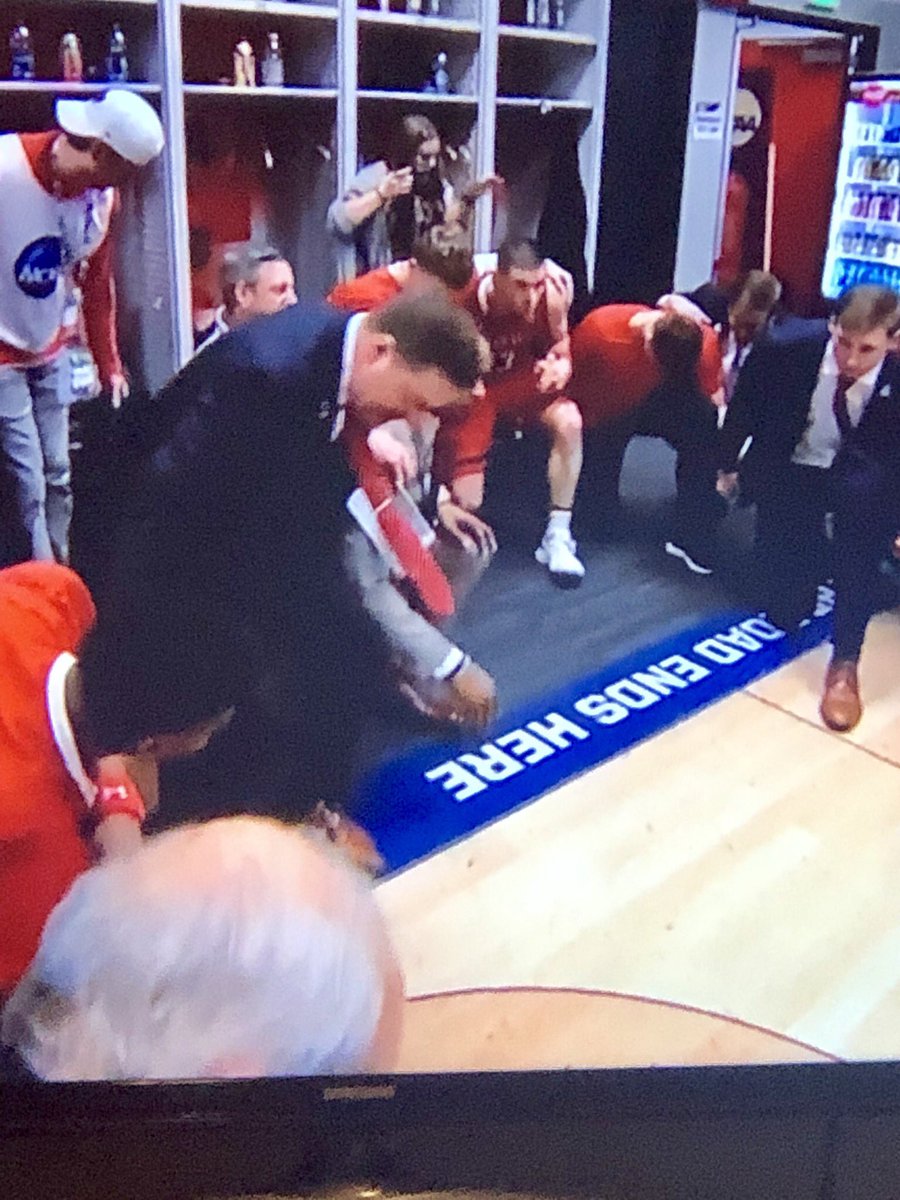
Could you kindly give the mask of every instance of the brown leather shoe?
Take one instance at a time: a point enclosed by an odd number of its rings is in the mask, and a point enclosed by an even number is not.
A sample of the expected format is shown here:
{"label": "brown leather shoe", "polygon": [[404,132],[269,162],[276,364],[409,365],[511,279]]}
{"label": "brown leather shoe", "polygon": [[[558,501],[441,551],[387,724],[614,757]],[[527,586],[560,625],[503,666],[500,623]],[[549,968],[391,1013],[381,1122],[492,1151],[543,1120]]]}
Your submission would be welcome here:
{"label": "brown leather shoe", "polygon": [[863,713],[858,684],[857,663],[852,660],[838,660],[831,663],[826,674],[824,690],[820,706],[820,713],[823,721],[830,729],[840,732],[851,731],[858,723]]}

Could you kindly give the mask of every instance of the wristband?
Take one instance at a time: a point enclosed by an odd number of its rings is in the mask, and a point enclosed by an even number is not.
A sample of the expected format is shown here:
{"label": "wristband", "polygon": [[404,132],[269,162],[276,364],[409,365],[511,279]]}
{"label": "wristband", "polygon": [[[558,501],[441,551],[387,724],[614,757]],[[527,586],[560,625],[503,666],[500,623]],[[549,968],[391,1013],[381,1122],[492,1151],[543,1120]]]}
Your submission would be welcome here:
{"label": "wristband", "polygon": [[98,823],[110,816],[120,814],[129,816],[140,824],[146,816],[146,809],[142,798],[135,784],[124,771],[111,769],[108,765],[103,765],[97,779],[97,793],[93,807]]}
{"label": "wristband", "polygon": [[443,682],[448,682],[458,675],[461,671],[471,663],[471,658],[467,655],[463,655],[458,664],[444,677]]}

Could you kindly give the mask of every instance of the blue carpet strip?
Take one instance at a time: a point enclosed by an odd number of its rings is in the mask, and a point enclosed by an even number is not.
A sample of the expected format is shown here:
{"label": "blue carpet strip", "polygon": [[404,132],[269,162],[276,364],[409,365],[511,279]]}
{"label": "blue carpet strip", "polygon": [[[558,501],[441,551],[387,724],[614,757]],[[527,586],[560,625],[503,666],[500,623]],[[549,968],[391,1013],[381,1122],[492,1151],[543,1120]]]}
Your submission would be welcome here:
{"label": "blue carpet strip", "polygon": [[728,610],[664,641],[612,664],[500,717],[492,728],[475,737],[430,741],[382,764],[363,782],[355,814],[375,838],[393,873],[467,835],[760,678],[828,638],[833,592],[821,587],[815,616],[797,633],[788,635],[761,614]]}

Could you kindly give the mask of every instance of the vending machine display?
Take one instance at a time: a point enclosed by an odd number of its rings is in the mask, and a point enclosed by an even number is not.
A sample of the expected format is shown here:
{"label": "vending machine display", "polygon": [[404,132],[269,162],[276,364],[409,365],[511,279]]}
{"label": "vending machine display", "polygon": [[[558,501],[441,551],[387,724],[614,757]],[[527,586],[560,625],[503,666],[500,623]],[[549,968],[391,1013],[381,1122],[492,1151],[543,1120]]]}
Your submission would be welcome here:
{"label": "vending machine display", "polygon": [[843,134],[822,284],[823,295],[835,299],[852,286],[864,283],[880,284],[900,291],[900,79],[878,79],[852,82],[844,119]]}

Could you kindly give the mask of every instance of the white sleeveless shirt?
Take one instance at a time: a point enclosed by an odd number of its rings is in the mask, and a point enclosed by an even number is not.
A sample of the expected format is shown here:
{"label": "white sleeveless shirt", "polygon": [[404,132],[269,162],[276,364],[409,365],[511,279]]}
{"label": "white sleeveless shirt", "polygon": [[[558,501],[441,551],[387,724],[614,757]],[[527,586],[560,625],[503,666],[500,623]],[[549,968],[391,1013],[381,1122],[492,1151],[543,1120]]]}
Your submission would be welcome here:
{"label": "white sleeveless shirt", "polygon": [[0,280],[0,341],[20,350],[37,354],[53,343],[64,320],[68,291],[65,281],[78,263],[88,258],[100,246],[108,231],[115,189],[90,189],[74,198],[60,199],[48,193],[35,177],[18,134],[0,135]]}

